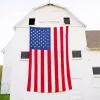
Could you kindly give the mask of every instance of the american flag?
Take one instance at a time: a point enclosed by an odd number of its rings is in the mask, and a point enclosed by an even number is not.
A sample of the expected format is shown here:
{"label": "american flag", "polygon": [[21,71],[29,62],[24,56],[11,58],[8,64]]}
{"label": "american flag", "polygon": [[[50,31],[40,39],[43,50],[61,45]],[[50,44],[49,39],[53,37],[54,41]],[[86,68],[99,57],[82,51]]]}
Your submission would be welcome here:
{"label": "american flag", "polygon": [[60,27],[30,27],[30,46],[29,59],[29,63],[28,78],[27,91],[40,92],[44,93],[61,92],[66,91],[72,89],[70,73],[69,59],[68,50],[68,26],[64,26]]}

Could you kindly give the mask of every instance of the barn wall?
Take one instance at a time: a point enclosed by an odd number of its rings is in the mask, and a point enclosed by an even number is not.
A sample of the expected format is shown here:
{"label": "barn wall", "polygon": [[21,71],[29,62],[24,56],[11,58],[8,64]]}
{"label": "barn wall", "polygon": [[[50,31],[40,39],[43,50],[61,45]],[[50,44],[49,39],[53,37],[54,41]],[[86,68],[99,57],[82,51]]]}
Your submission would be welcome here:
{"label": "barn wall", "polygon": [[[11,100],[18,100],[16,99],[22,100],[22,99],[26,100],[31,97],[34,98],[36,97],[39,100],[41,96],[41,98],[46,100],[47,98],[54,99],[59,98],[55,96],[59,95],[60,98],[64,97],[65,99],[67,98],[68,100],[79,99],[83,100],[83,98],[87,97],[85,100],[89,100],[87,98],[88,98],[89,98],[87,94],[91,93],[92,92],[88,90],[91,84],[89,79],[91,74],[91,70],[88,68],[88,63],[86,43],[85,36],[85,28],[83,27],[69,27],[69,52],[70,64],[71,74],[73,89],[73,91],[68,92],[68,91],[64,93],[59,93],[55,95],[53,94],[44,94],[33,93],[29,93],[26,91],[27,87],[28,71],[28,60],[23,60],[20,58],[21,54],[21,51],[29,51],[29,28],[17,28],[16,31],[16,36],[12,44],[12,47],[16,50],[13,52],[12,50],[12,54],[14,57],[13,61],[12,66],[15,66],[11,69],[13,70],[12,73],[11,96]],[[73,59],[72,56],[72,50],[81,50],[82,52],[82,58],[78,59]],[[85,71],[85,76],[84,74]],[[87,83],[84,83],[85,82]],[[47,96],[44,96],[45,95]]]}
{"label": "barn wall", "polygon": [[[16,28],[16,33],[12,43],[11,44],[11,48],[7,51],[7,55],[5,58],[5,63],[9,64],[9,67],[10,65],[12,69],[11,86],[11,100],[29,100],[29,98],[35,99],[33,98],[35,98],[38,100],[43,99],[45,100],[50,99],[54,100],[59,98],[67,100],[96,100],[94,99],[99,100],[100,96],[99,97],[100,90],[98,87],[96,88],[95,86],[99,86],[98,82],[99,83],[100,82],[98,79],[100,78],[94,78],[92,71],[92,64],[98,64],[99,66],[99,57],[99,53],[93,52],[88,51],[87,46],[86,48],[85,29],[82,24],[77,21],[71,14],[63,9],[57,8],[58,7],[48,6],[50,7],[46,7],[39,9],[38,9],[25,18],[22,23],[19,24]],[[63,17],[67,17],[66,16],[71,18],[71,25],[69,25],[69,59],[70,65],[71,75],[73,90],[62,93],[50,94],[41,94],[32,92],[30,93],[26,91],[27,89],[28,69],[28,59],[26,60],[22,60],[21,57],[21,51],[29,51],[29,26],[28,24],[29,18],[34,17],[36,18],[36,26],[55,26],[64,25],[63,21]],[[72,50],[81,50],[82,54],[82,58],[77,59],[73,59],[72,56]],[[9,62],[9,56],[14,59],[11,59]]]}
{"label": "barn wall", "polygon": [[[1,94],[10,94],[10,84],[11,84],[12,60],[11,58],[13,58],[11,51],[12,52],[12,49],[11,49],[11,43],[9,44],[9,47],[6,49],[6,52],[4,53],[4,62],[3,62],[3,69],[2,69],[2,80],[1,80]],[[12,57],[10,58],[10,57]]]}

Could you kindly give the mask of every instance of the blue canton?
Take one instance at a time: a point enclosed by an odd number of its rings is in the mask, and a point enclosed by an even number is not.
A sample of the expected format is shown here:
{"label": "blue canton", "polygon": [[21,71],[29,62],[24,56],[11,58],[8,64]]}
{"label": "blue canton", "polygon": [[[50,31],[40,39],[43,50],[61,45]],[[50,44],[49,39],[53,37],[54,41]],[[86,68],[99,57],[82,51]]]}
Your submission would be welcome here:
{"label": "blue canton", "polygon": [[34,27],[30,27],[30,49],[41,50],[49,50],[50,48],[50,28],[46,28]]}

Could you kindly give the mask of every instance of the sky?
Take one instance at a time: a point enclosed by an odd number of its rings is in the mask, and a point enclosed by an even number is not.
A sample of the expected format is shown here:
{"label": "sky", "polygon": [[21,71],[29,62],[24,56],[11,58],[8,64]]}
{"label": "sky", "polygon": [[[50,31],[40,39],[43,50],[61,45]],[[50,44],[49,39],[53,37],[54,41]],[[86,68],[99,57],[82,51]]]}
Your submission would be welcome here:
{"label": "sky", "polygon": [[[21,19],[33,8],[49,2],[49,0],[0,0],[0,64],[1,66],[4,62],[4,54],[1,53],[3,52],[1,52],[3,48],[7,45],[14,35],[15,33],[13,27],[16,23],[20,21],[20,19]],[[86,30],[100,30],[100,0],[50,0],[51,3],[54,3],[60,5],[64,7],[66,7],[83,22],[87,26]]]}

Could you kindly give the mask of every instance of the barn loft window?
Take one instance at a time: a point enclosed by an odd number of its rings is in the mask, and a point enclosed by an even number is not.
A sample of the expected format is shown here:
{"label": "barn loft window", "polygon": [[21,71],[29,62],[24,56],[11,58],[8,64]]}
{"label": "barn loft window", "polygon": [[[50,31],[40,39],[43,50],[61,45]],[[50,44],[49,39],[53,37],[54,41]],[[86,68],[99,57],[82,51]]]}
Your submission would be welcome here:
{"label": "barn loft window", "polygon": [[21,52],[21,59],[28,59],[29,57],[29,52]]}
{"label": "barn loft window", "polygon": [[72,57],[75,58],[81,58],[81,51],[72,51]]}
{"label": "barn loft window", "polygon": [[29,25],[35,25],[35,18],[29,18]]}
{"label": "barn loft window", "polygon": [[64,23],[66,24],[70,24],[70,18],[64,18]]}
{"label": "barn loft window", "polygon": [[100,67],[94,67],[92,68],[93,70],[93,75],[100,75]]}

